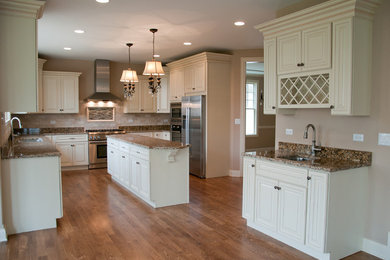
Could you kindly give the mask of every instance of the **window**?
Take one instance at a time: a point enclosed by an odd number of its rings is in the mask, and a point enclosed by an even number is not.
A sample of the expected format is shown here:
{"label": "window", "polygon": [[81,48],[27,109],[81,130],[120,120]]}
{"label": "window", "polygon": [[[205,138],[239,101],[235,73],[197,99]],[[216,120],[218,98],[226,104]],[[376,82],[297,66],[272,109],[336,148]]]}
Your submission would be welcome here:
{"label": "window", "polygon": [[249,80],[247,80],[246,83],[246,135],[257,135],[257,100],[258,86],[258,82]]}
{"label": "window", "polygon": [[9,112],[5,112],[4,119],[5,117],[5,123],[9,122],[11,119],[11,113]]}

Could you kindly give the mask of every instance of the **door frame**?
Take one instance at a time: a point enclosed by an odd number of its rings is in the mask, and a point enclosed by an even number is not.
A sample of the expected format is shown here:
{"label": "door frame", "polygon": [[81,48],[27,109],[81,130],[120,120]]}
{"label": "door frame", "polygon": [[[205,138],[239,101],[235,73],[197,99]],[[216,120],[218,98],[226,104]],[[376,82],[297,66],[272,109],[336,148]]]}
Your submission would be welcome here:
{"label": "door frame", "polygon": [[241,152],[239,153],[240,159],[240,176],[243,176],[243,163],[241,157],[241,156],[245,151],[245,127],[246,123],[245,112],[245,94],[246,72],[246,62],[254,61],[264,63],[264,57],[243,57],[241,58],[241,62],[240,69],[241,67],[240,76],[240,140],[239,151]]}

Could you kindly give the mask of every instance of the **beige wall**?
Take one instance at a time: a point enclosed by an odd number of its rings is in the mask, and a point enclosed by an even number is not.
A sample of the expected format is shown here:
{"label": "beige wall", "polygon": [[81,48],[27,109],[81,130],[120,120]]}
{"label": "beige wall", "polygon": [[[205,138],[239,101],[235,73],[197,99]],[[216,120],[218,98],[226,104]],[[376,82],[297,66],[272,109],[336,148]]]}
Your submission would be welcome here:
{"label": "beige wall", "polygon": [[[47,59],[47,61],[42,69],[52,71],[66,71],[81,72],[82,74],[79,79],[79,97],[80,99],[79,114],[34,114],[18,115],[22,121],[23,127],[33,128],[38,127],[68,127],[72,126],[79,127],[85,127],[86,129],[99,128],[114,128],[125,125],[154,125],[169,124],[169,114],[124,114],[121,102],[115,105],[116,113],[114,122],[88,122],[86,118],[86,102],[83,100],[94,93],[94,61],[54,59]],[[127,68],[127,64],[124,63],[110,62],[110,83],[111,93],[122,98],[123,85],[119,80],[121,76],[122,70]],[[142,74],[144,66],[143,64],[136,64],[131,67],[136,70],[138,74]]]}
{"label": "beige wall", "polygon": [[[390,146],[378,146],[378,132],[390,133],[390,88],[389,84],[390,52],[390,1],[383,1],[383,3],[377,11],[375,16],[374,25],[373,54],[373,64],[372,68],[373,74],[371,116],[367,117],[357,117],[331,116],[329,110],[322,109],[312,110],[299,110],[292,116],[277,115],[276,122],[276,143],[282,141],[304,143],[309,144],[311,140],[305,140],[302,138],[305,124],[312,123],[318,128],[318,138],[321,145],[326,146],[364,150],[373,152],[373,160],[369,172],[369,183],[370,193],[366,234],[367,238],[374,240],[383,244],[387,244],[387,232],[390,232],[390,166],[389,162],[390,154]],[[360,133],[364,134],[364,143],[352,142],[352,133]],[[286,136],[284,132],[286,128],[290,128],[294,129],[294,136]]]}
{"label": "beige wall", "polygon": [[[240,116],[241,106],[240,102],[241,98],[240,96],[241,80],[241,58],[248,57],[263,57],[263,49],[255,49],[251,50],[236,50],[232,52],[231,82],[231,108],[230,112],[231,116],[231,165],[230,170],[240,170],[240,125],[234,125],[234,119],[239,119],[241,115]],[[256,31],[253,32],[256,33]]]}
{"label": "beige wall", "polygon": [[[258,131],[256,136],[246,136],[245,141],[245,149],[246,151],[250,150],[254,150],[264,148],[274,147],[275,137],[275,115],[263,115],[263,106],[259,105],[260,109],[257,109],[257,131]],[[264,88],[264,75],[258,76],[253,76],[247,75],[246,80],[254,80],[258,82],[258,101],[260,100],[261,90],[265,89]]]}

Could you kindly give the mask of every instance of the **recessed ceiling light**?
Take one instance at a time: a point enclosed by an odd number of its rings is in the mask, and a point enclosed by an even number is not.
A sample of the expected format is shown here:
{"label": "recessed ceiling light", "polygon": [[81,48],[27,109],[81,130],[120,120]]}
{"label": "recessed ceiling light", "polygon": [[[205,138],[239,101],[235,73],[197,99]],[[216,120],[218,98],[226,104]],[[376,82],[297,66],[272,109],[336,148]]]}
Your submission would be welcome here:
{"label": "recessed ceiling light", "polygon": [[73,31],[78,34],[82,34],[86,32],[85,31],[81,29],[77,29]]}
{"label": "recessed ceiling light", "polygon": [[108,0],[96,0],[96,2],[103,3],[107,3],[110,1]]}
{"label": "recessed ceiling light", "polygon": [[156,54],[154,54],[155,59],[156,58],[160,57],[160,55]]}
{"label": "recessed ceiling light", "polygon": [[238,21],[234,22],[234,25],[237,26],[241,26],[245,25],[245,22],[243,21]]}
{"label": "recessed ceiling light", "polygon": [[65,50],[69,51],[73,49],[70,47],[64,47],[64,51]]}
{"label": "recessed ceiling light", "polygon": [[187,46],[189,46],[193,44],[190,42],[184,42],[183,44]]}

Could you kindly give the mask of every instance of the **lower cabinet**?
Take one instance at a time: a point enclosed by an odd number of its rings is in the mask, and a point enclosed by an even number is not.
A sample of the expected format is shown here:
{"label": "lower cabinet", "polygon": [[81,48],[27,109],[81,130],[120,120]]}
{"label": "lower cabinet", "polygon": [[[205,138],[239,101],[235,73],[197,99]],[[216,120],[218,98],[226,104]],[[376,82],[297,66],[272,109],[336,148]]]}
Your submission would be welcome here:
{"label": "lower cabinet", "polygon": [[258,230],[318,259],[339,259],[360,251],[364,236],[365,216],[366,212],[368,167],[364,167],[333,172],[315,170],[271,161],[264,159],[249,157],[243,157],[243,198],[242,215],[247,221],[247,225]]}
{"label": "lower cabinet", "polygon": [[131,189],[139,193],[140,196],[146,199],[150,199],[150,184],[149,161],[144,160],[134,157],[133,157],[131,161],[131,172],[132,178],[131,185]]}
{"label": "lower cabinet", "polygon": [[74,166],[84,166],[88,165],[89,161],[88,154],[88,148],[87,135],[84,134],[80,135],[58,135],[54,136],[52,141],[55,145],[57,150],[61,153],[61,167]]}

